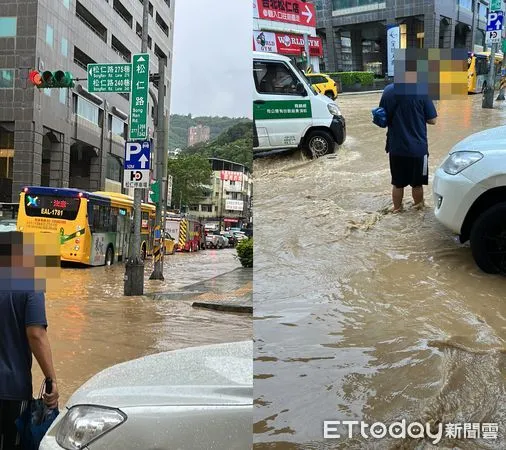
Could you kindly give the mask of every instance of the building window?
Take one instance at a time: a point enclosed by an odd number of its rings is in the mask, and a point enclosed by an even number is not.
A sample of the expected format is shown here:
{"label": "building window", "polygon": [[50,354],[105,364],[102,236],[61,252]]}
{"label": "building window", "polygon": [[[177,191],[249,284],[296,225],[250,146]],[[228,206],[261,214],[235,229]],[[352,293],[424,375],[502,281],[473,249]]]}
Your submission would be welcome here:
{"label": "building window", "polygon": [[47,88],[45,89],[43,89],[45,95],[46,95],[50,97],[51,95],[51,89]]}
{"label": "building window", "polygon": [[17,28],[17,17],[0,17],[0,38],[9,37],[14,37],[16,36]]}
{"label": "building window", "polygon": [[60,103],[64,104],[64,105],[66,104],[67,92],[67,88],[60,88],[59,91],[59,99]]}
{"label": "building window", "polygon": [[63,3],[66,8],[69,9],[70,5],[70,0],[63,0]]}
{"label": "building window", "polygon": [[372,6],[385,3],[385,0],[332,0],[333,10],[345,9],[352,8],[361,7]]}
{"label": "building window", "polygon": [[131,28],[133,24],[133,18],[126,7],[118,0],[114,0],[113,7],[113,8],[116,12],[129,26]]}
{"label": "building window", "polygon": [[167,36],[169,35],[169,27],[158,13],[156,13],[156,23]]}
{"label": "building window", "polygon": [[111,132],[116,135],[124,138],[125,136],[125,122],[124,122],[120,119],[112,115],[110,117],[110,124],[109,122]]}
{"label": "building window", "polygon": [[54,35],[53,28],[49,25],[47,25],[46,28],[46,43],[52,47],[53,45],[53,33]]}
{"label": "building window", "polygon": [[472,10],[472,0],[459,0],[459,6],[460,6],[467,9]]}
{"label": "building window", "polygon": [[112,155],[113,154],[108,154],[107,157],[107,175],[106,175],[108,179],[116,181],[121,182],[121,172],[122,167],[121,163],[118,158]]}
{"label": "building window", "polygon": [[61,52],[63,56],[67,57],[68,53],[68,42],[66,38],[62,38],[61,45]]}
{"label": "building window", "polygon": [[407,25],[405,24],[401,24],[399,25],[400,31],[400,48],[402,49],[406,49],[407,47]]}
{"label": "building window", "polygon": [[204,212],[212,212],[213,210],[213,205],[201,205],[201,211]]}
{"label": "building window", "polygon": [[482,3],[479,3],[479,17],[485,19],[486,21],[487,16],[487,12],[488,10],[487,6]]}
{"label": "building window", "polygon": [[14,87],[14,78],[15,70],[13,69],[4,69],[0,70],[0,89],[9,89]]}
{"label": "building window", "polygon": [[99,108],[95,105],[81,97],[77,96],[77,115],[97,125],[99,124]]}
{"label": "building window", "polygon": [[196,205],[190,205],[189,208],[190,211],[199,211],[199,206],[198,204]]}

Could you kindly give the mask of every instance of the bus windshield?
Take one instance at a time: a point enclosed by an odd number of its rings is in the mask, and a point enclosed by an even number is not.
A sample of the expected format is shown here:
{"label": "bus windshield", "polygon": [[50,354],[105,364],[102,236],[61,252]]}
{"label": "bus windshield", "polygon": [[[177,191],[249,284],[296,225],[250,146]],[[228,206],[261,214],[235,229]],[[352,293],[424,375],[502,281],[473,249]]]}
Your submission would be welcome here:
{"label": "bus windshield", "polygon": [[25,197],[25,205],[26,215],[32,217],[38,217],[57,218],[67,220],[75,220],[78,213],[81,199],[77,197],[64,197],[28,194]]}

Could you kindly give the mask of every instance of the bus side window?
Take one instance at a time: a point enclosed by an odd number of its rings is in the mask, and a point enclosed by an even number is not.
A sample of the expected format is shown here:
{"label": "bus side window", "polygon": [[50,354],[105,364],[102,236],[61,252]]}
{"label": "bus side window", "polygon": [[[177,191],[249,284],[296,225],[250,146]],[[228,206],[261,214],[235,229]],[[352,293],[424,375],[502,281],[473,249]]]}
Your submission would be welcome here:
{"label": "bus side window", "polygon": [[117,230],[117,222],[118,218],[119,210],[118,208],[111,208],[111,219],[109,231],[114,232],[118,231]]}
{"label": "bus side window", "polygon": [[92,213],[93,223],[92,228],[95,233],[103,231],[101,229],[101,213],[100,206],[98,205],[93,205],[93,215]]}

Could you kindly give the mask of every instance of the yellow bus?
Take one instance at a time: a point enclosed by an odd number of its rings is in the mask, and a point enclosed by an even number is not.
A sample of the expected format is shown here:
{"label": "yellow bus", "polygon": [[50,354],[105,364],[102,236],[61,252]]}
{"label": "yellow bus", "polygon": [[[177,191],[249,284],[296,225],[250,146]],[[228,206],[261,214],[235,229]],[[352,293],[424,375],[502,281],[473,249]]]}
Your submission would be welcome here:
{"label": "yellow bus", "polygon": [[[30,187],[24,188],[20,195],[17,229],[24,232],[47,232],[60,234],[61,260],[93,266],[100,265],[109,265],[117,261],[127,260],[130,240],[133,236],[133,198],[122,194],[103,192],[92,193],[77,189],[44,187]],[[154,205],[142,203],[141,208],[141,254],[144,258],[152,253],[154,221],[156,209]]]}
{"label": "yellow bus", "polygon": [[[490,52],[468,52],[468,93],[481,93],[486,88],[489,71],[489,64]],[[503,55],[495,53],[496,80],[499,81],[501,67],[503,59]]]}

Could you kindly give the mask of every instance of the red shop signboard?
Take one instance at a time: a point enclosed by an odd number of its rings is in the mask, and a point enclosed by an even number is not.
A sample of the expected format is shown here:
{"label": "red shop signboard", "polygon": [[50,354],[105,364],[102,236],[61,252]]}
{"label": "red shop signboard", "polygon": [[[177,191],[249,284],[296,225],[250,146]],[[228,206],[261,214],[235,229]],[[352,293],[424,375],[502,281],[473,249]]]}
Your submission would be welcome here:
{"label": "red shop signboard", "polygon": [[[277,52],[281,54],[290,55],[301,55],[304,50],[304,37],[300,35],[276,33]],[[310,56],[323,56],[321,37],[309,37],[309,50]]]}
{"label": "red shop signboard", "polygon": [[314,5],[310,3],[306,3],[299,0],[257,0],[258,4],[259,19],[290,23],[316,28],[316,15]]}

